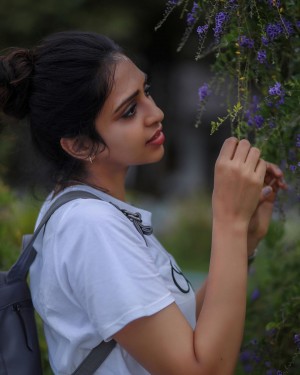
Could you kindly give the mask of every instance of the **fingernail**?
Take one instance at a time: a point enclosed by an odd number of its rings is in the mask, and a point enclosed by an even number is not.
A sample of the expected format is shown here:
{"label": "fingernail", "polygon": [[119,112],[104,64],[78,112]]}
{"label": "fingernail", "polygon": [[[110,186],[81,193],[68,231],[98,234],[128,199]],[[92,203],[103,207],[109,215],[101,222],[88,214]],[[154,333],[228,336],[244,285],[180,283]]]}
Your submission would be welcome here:
{"label": "fingernail", "polygon": [[271,194],[273,190],[272,187],[268,186],[265,186],[262,190],[263,197],[264,195],[265,197]]}

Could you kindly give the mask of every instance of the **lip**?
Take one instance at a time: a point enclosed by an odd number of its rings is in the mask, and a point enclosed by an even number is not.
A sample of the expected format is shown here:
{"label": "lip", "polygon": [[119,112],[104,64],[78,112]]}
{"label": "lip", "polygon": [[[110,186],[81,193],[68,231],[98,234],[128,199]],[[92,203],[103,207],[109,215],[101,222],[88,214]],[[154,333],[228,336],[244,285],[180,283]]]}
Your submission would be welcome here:
{"label": "lip", "polygon": [[146,143],[146,144],[157,145],[161,145],[163,144],[165,140],[165,136],[163,132],[162,131],[162,127],[160,127]]}

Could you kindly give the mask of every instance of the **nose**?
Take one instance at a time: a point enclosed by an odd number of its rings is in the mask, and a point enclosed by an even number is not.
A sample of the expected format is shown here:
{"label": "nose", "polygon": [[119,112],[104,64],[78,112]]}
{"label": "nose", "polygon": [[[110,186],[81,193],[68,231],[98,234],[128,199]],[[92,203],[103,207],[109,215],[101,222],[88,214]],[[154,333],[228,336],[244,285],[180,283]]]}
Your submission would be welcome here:
{"label": "nose", "polygon": [[146,126],[150,126],[154,124],[160,123],[163,121],[164,117],[164,113],[156,104],[153,99],[149,97],[148,100],[148,104],[147,115],[145,121]]}

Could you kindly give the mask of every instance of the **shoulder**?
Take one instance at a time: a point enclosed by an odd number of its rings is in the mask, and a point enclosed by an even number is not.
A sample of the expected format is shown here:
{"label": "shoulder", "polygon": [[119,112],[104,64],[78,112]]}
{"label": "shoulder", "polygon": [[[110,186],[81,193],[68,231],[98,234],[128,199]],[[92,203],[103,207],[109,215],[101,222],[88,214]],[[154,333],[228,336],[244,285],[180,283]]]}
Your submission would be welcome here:
{"label": "shoulder", "polygon": [[80,199],[80,198],[66,204],[58,210],[58,214],[60,215],[62,220],[69,219],[76,219],[82,221],[88,220],[89,221],[96,221],[101,218],[110,217],[118,217],[119,219],[121,213],[109,202],[98,199]]}
{"label": "shoulder", "polygon": [[144,244],[145,241],[143,236],[137,229],[132,221],[115,205],[106,201],[95,199],[76,199],[59,208],[53,215],[49,221],[46,228],[47,235],[55,235],[57,239],[72,239],[72,243],[76,241],[81,243],[87,241],[97,242],[97,241],[114,243],[118,242],[124,244],[125,242],[137,245],[139,243]]}
{"label": "shoulder", "polygon": [[53,221],[55,221],[57,226],[70,227],[79,227],[87,228],[85,227],[93,228],[117,226],[122,225],[122,226],[131,227],[131,223],[117,207],[110,203],[102,200],[94,199],[77,199],[68,203],[57,210],[53,216]]}

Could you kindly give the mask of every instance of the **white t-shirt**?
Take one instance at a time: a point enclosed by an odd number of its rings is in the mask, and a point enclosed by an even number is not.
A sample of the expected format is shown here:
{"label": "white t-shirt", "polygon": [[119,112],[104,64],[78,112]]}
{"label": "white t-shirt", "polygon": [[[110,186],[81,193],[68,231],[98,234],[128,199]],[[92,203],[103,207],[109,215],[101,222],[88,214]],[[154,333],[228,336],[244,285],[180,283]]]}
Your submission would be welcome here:
{"label": "white t-shirt", "polygon": [[[162,246],[153,234],[142,235],[136,227],[120,209],[140,214],[143,226],[151,226],[151,213],[132,206],[88,186],[74,186],[64,190],[61,194],[68,191],[81,190],[92,192],[102,199],[77,199],[67,203],[56,211],[47,223],[45,231],[38,237],[35,244],[37,256],[30,270],[30,280],[33,302],[44,323],[45,334],[48,346],[50,364],[55,375],[70,375],[95,346],[104,340],[109,341],[113,335],[133,320],[145,316],[149,316],[161,310],[175,301],[194,330],[196,322],[195,315],[196,305],[194,292],[173,258]],[[122,348],[117,344],[95,374],[100,375],[144,375],[150,374]],[[38,223],[52,202],[47,200],[43,206],[37,221]]]}

